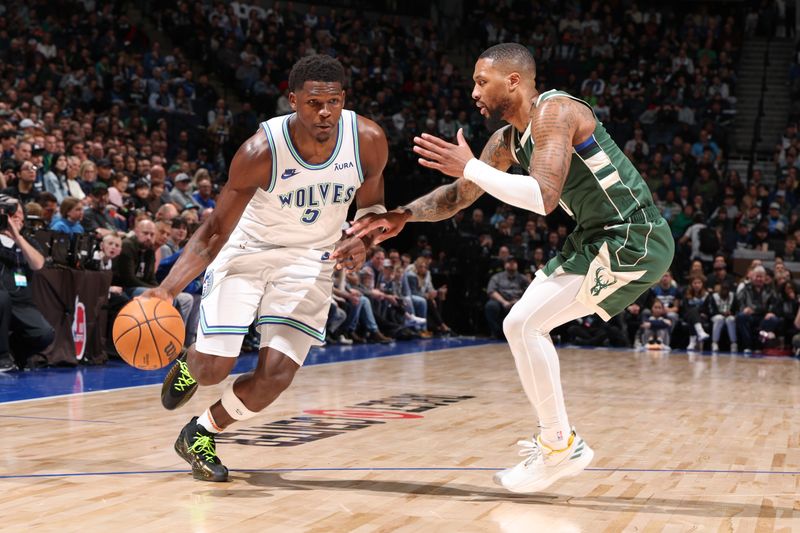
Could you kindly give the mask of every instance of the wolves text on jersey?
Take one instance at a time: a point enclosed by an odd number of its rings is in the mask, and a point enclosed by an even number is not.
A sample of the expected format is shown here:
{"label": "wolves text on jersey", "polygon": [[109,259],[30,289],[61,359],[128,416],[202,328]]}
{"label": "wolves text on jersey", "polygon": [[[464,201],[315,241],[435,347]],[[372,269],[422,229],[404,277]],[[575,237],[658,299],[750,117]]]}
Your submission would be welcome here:
{"label": "wolves text on jersey", "polygon": [[306,224],[313,224],[317,219],[320,213],[320,208],[326,205],[350,203],[356,190],[355,186],[346,186],[340,183],[325,182],[306,186],[278,195],[282,209],[289,207],[305,209],[301,217],[301,221]]}

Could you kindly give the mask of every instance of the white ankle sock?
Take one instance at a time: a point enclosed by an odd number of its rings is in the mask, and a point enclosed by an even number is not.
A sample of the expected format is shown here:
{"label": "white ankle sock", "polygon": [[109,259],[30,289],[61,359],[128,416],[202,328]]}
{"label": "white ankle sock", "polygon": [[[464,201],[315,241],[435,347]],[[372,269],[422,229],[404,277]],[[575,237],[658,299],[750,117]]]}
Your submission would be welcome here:
{"label": "white ankle sock", "polygon": [[214,421],[213,417],[210,412],[210,408],[205,410],[203,414],[198,418],[197,423],[209,432],[212,433],[220,433],[222,430],[222,428],[218,427]]}

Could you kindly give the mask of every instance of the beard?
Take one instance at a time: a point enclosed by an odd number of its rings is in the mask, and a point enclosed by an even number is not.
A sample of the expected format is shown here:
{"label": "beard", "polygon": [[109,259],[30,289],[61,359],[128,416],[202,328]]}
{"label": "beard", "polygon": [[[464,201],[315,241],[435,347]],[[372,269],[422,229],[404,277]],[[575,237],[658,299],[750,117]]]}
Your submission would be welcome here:
{"label": "beard", "polygon": [[503,118],[508,112],[512,105],[510,97],[506,96],[497,101],[497,105],[491,106],[486,106],[486,113],[489,115],[487,119],[493,122],[499,122],[503,120]]}

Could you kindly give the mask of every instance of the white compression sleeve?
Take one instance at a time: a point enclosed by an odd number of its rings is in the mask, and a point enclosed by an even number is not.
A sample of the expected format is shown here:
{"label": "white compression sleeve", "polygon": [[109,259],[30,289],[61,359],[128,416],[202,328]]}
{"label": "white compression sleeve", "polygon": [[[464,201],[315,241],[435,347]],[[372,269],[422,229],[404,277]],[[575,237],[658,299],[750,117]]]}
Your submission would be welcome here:
{"label": "white compression sleeve", "polygon": [[477,159],[473,158],[467,164],[464,170],[464,178],[473,182],[486,192],[504,202],[542,215],[546,214],[540,187],[536,179],[531,176],[512,175],[496,169]]}

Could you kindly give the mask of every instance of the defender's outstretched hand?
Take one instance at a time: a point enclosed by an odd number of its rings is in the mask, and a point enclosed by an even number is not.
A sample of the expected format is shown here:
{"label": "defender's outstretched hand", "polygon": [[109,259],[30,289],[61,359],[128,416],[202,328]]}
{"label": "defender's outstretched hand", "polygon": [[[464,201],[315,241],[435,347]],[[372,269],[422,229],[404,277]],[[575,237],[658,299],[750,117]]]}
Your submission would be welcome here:
{"label": "defender's outstretched hand", "polygon": [[452,144],[432,135],[424,134],[420,137],[414,137],[415,145],[413,151],[422,157],[418,161],[421,166],[439,171],[447,175],[458,178],[463,177],[464,169],[466,165],[474,156],[463,135],[463,130],[459,129],[457,133],[457,144]]}
{"label": "defender's outstretched hand", "polygon": [[395,236],[401,231],[410,217],[410,212],[404,209],[399,208],[382,214],[368,214],[360,218],[352,223],[351,227],[346,230],[346,233],[361,238],[371,233],[374,230],[381,229],[384,231],[374,236],[373,244],[378,244]]}

